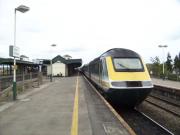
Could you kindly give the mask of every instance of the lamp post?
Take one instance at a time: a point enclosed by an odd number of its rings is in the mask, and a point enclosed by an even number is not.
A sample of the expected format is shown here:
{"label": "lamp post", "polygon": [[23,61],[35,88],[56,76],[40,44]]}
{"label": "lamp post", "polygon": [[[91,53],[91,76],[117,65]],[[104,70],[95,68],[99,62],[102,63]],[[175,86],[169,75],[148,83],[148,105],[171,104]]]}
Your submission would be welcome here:
{"label": "lamp post", "polygon": [[158,45],[159,48],[162,48],[163,52],[163,78],[164,76],[164,69],[165,57],[165,53],[164,49],[168,47],[167,45]]}
{"label": "lamp post", "polygon": [[[53,57],[50,62],[51,66],[51,71],[50,82],[54,81],[53,80],[53,70],[52,61]],[[51,47],[56,47],[56,44],[52,44]]]}
{"label": "lamp post", "polygon": [[[29,7],[22,5],[18,6],[18,7],[14,9],[14,47],[16,47],[16,11],[18,11],[22,13],[24,13],[28,11],[29,11]],[[13,80],[13,100],[16,100],[17,93],[16,90],[16,67],[17,69],[16,64],[16,60],[14,56],[14,65]]]}

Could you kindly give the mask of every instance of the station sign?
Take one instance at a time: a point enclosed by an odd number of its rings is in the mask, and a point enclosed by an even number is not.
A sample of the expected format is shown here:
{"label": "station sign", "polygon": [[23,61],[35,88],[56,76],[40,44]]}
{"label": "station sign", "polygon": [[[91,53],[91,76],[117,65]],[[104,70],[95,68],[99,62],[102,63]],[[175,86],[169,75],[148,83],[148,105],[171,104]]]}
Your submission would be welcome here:
{"label": "station sign", "polygon": [[11,46],[13,45],[9,46],[9,56],[19,58],[20,56],[20,51],[19,47],[15,46]]}

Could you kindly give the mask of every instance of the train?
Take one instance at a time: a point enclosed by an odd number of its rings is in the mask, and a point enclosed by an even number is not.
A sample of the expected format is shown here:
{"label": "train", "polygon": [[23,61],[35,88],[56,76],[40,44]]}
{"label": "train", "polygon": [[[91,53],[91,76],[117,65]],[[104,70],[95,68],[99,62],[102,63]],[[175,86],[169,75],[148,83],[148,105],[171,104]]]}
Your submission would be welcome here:
{"label": "train", "polygon": [[105,97],[110,101],[116,104],[117,105],[133,108],[143,102],[144,99],[146,98],[153,88],[153,85],[148,71],[146,65],[140,55],[134,51],[128,49],[122,48],[114,48],[105,52],[101,55],[93,60],[89,63],[84,65],[81,69],[81,72],[97,87],[104,97]]}

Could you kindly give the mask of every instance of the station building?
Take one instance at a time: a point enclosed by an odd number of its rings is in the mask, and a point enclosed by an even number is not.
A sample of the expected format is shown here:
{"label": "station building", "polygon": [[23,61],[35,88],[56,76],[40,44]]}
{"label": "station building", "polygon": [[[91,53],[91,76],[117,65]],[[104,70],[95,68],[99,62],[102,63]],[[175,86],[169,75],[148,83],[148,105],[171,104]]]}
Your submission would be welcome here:
{"label": "station building", "polygon": [[[76,68],[80,67],[82,64],[82,59],[71,59],[71,57],[66,55],[63,57],[59,55],[55,57],[52,60],[52,75],[55,76],[71,76],[75,74],[76,72]],[[46,63],[47,67],[47,75],[51,75],[51,61],[49,60],[44,60],[43,62],[44,66]]]}

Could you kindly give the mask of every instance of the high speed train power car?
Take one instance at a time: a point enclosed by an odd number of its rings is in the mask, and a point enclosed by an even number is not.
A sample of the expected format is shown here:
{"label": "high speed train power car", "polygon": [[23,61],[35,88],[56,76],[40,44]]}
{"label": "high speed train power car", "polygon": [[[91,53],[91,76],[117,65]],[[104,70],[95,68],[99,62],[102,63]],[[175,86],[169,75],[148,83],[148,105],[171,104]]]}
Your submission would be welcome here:
{"label": "high speed train power car", "polygon": [[145,99],[152,89],[153,87],[148,71],[145,64],[141,58],[140,55],[133,51],[128,49],[118,48],[113,48],[115,49],[111,49],[104,53],[99,57],[95,59],[88,64],[83,66],[81,70],[86,76],[88,78],[98,87],[100,88],[102,93],[110,100],[117,104],[129,107],[133,107],[138,105]]}

